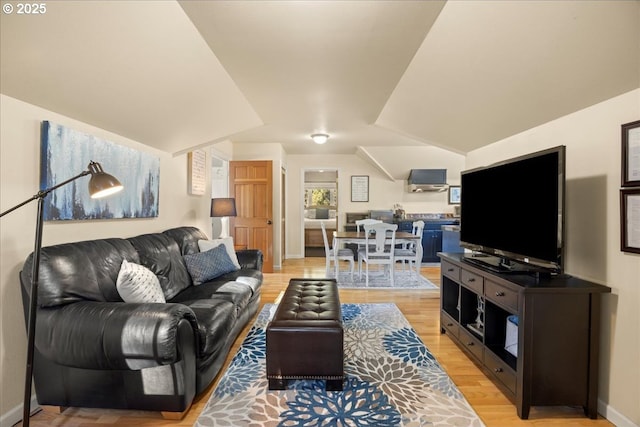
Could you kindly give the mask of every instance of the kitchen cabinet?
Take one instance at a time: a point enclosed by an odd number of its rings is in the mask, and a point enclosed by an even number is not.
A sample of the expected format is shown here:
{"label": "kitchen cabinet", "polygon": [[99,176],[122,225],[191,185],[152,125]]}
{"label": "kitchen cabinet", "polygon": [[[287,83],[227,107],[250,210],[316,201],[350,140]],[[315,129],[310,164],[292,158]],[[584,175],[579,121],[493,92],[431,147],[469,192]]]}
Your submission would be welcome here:
{"label": "kitchen cabinet", "polygon": [[423,255],[422,262],[439,262],[440,260],[437,255],[437,253],[442,251],[442,230],[429,230],[425,229],[423,232],[422,244],[423,248]]}
{"label": "kitchen cabinet", "polygon": [[[425,227],[423,231],[422,241],[423,251],[423,255],[422,262],[428,262],[439,263],[438,251],[439,252],[443,251],[443,235],[442,226],[458,224],[458,221],[454,219],[422,219],[425,223]],[[412,223],[419,219],[413,219],[411,220],[402,220],[397,222],[398,226],[398,231],[403,231],[412,232]]]}

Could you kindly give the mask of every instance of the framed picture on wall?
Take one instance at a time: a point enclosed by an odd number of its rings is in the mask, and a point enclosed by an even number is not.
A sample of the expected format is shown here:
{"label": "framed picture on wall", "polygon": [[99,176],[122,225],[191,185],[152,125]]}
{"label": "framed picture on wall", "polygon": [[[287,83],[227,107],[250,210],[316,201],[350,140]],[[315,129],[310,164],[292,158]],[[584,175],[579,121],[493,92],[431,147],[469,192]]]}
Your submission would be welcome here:
{"label": "framed picture on wall", "polygon": [[448,203],[451,204],[460,204],[461,198],[461,186],[452,186],[454,185],[448,187]]}
{"label": "framed picture on wall", "polygon": [[351,178],[351,202],[369,202],[369,176],[361,175],[352,175]]}
{"label": "framed picture on wall", "polygon": [[623,189],[620,191],[621,199],[621,250],[625,252],[640,253],[640,187],[631,189]]}
{"label": "framed picture on wall", "polygon": [[206,187],[206,152],[203,150],[196,150],[188,153],[188,193],[191,195],[204,195]]}
{"label": "framed picture on wall", "polygon": [[40,178],[41,188],[48,188],[60,183],[62,179],[69,176],[69,171],[86,169],[86,165],[93,160],[100,161],[103,167],[119,179],[125,186],[124,190],[113,197],[102,199],[91,199],[86,185],[69,185],[56,191],[55,196],[44,198],[43,215],[45,221],[88,220],[105,220],[139,218],[153,218],[159,216],[159,196],[160,160],[158,156],[110,141],[63,125],[44,120],[41,125],[41,141]]}
{"label": "framed picture on wall", "polygon": [[640,186],[640,120],[621,125],[622,131],[622,187]]}

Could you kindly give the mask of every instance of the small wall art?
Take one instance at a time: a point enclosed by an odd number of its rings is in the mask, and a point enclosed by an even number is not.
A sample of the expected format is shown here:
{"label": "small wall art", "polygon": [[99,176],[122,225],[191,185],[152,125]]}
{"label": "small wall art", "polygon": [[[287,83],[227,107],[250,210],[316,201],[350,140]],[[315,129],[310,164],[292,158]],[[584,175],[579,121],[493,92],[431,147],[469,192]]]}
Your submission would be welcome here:
{"label": "small wall art", "polygon": [[369,176],[363,175],[352,175],[351,178],[351,202],[369,202]]}
{"label": "small wall art", "polygon": [[621,250],[624,252],[630,252],[640,254],[640,187],[620,190],[621,216]]}
{"label": "small wall art", "polygon": [[200,196],[205,194],[206,184],[206,152],[203,150],[196,150],[188,153],[188,193],[191,195],[195,195]]}
{"label": "small wall art", "polygon": [[41,165],[40,188],[44,189],[55,185],[87,169],[89,162],[93,160],[101,164],[104,171],[116,177],[124,185],[124,190],[114,196],[103,199],[91,199],[88,192],[88,178],[75,181],[70,185],[57,189],[45,199],[44,210],[44,220],[55,220],[120,219],[127,218],[144,218],[157,217],[159,212],[159,184],[160,162],[159,157],[124,146],[48,121],[43,121],[41,139]]}
{"label": "small wall art", "polygon": [[448,189],[448,203],[451,204],[460,204],[461,200],[461,186],[450,185]]}
{"label": "small wall art", "polygon": [[622,134],[621,138],[622,142],[622,187],[640,187],[640,120],[628,123],[622,125]]}

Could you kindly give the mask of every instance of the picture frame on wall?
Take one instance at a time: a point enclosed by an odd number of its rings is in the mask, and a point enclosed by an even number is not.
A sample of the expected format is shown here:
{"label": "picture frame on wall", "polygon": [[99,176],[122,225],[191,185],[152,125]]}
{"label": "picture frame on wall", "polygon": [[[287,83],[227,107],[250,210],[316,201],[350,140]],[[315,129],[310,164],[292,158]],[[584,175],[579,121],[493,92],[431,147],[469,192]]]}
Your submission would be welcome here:
{"label": "picture frame on wall", "polygon": [[365,175],[352,175],[351,178],[351,202],[369,202],[369,176]]}
{"label": "picture frame on wall", "polygon": [[640,187],[620,190],[621,234],[621,251],[635,253],[640,253]]}
{"label": "picture frame on wall", "polygon": [[193,195],[200,196],[205,194],[206,186],[206,152],[203,150],[196,150],[188,153],[188,194]]}
{"label": "picture frame on wall", "polygon": [[138,218],[154,218],[159,216],[159,200],[160,158],[149,153],[109,141],[100,137],[77,130],[67,126],[49,121],[41,121],[41,141],[40,176],[41,188],[49,188],[58,184],[74,170],[84,170],[90,161],[98,161],[124,184],[125,189],[113,197],[102,199],[91,199],[86,185],[69,185],[56,191],[55,197],[47,197],[44,202],[43,217],[45,221],[103,220]]}
{"label": "picture frame on wall", "polygon": [[460,204],[461,200],[461,186],[450,185],[448,189],[448,202],[450,205],[453,204]]}
{"label": "picture frame on wall", "polygon": [[621,125],[622,134],[621,138],[622,144],[622,187],[627,187],[640,186],[640,120]]}

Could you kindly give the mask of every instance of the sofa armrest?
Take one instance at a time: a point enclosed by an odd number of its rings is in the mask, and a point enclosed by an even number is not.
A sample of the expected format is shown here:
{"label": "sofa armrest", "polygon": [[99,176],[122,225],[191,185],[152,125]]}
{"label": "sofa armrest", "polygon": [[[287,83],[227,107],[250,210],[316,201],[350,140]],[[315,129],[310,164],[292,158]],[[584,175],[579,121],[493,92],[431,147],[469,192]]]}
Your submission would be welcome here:
{"label": "sofa armrest", "polygon": [[[197,326],[196,318],[193,311],[185,305],[168,303],[160,304],[120,303],[108,302],[79,302],[53,308],[40,308],[38,312],[35,344],[43,356],[58,364],[77,368],[98,369],[135,370],[177,362],[181,356],[179,348],[178,325],[181,321],[190,322],[195,341]],[[196,352],[196,343],[191,351]]]}
{"label": "sofa armrest", "polygon": [[258,249],[247,249],[243,250],[236,251],[237,258],[241,268],[247,268],[262,271],[263,261],[263,253]]}

